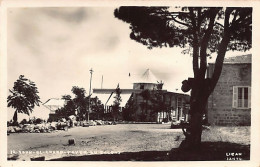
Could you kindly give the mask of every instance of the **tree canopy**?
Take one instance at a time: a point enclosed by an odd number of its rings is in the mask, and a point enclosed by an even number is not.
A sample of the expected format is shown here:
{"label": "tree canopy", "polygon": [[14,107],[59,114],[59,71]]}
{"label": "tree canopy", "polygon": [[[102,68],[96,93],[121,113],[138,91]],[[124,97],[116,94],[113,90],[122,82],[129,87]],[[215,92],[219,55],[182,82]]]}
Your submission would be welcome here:
{"label": "tree canopy", "polygon": [[117,87],[115,90],[115,94],[112,108],[112,114],[114,118],[114,122],[115,120],[118,116],[120,108],[120,105],[122,101],[121,95],[121,91],[119,85],[119,83]]}
{"label": "tree canopy", "polygon": [[205,96],[209,96],[212,91],[213,91],[220,76],[225,55],[227,50],[233,50],[244,51],[249,50],[252,46],[252,8],[248,7],[229,7],[225,8],[219,7],[135,7],[122,6],[114,10],[115,17],[129,24],[131,29],[130,38],[146,46],[150,49],[157,47],[179,47],[183,48],[183,53],[190,53],[193,57],[193,65],[194,78],[197,84],[202,84],[205,77],[207,66],[207,57],[214,53],[218,54],[217,55],[214,72],[206,94]]}
{"label": "tree canopy", "polygon": [[83,115],[86,114],[87,109],[89,101],[89,97],[86,97],[85,94],[86,92],[84,88],[80,88],[76,86],[73,86],[71,90],[75,97],[73,98],[69,95],[64,95],[63,94],[62,99],[65,100],[65,104],[64,107],[60,108],[55,112],[61,116],[67,117],[71,115],[75,115],[76,114],[76,110],[78,111],[77,116],[78,114],[79,118],[83,118]]}
{"label": "tree canopy", "polygon": [[[121,7],[115,10],[114,15],[125,22],[130,23],[130,27],[131,31],[130,38],[145,45],[150,49],[154,47],[171,47],[178,46],[184,48],[189,47],[193,48],[194,42],[201,43],[205,42],[207,37],[209,47],[207,51],[212,52],[217,52],[219,41],[223,38],[224,32],[224,24],[225,17],[229,17],[227,26],[230,30],[231,36],[230,42],[228,49],[235,50],[247,50],[251,48],[252,16],[252,8],[223,8],[181,7],[183,8],[177,7],[173,8],[169,7]],[[193,34],[197,32],[197,37]]]}
{"label": "tree canopy", "polygon": [[252,45],[252,8],[238,7],[229,7],[225,8],[217,7],[148,7],[129,7],[126,6],[115,9],[114,13],[115,17],[129,24],[131,29],[130,38],[146,46],[150,49],[157,47],[179,47],[183,48],[183,53],[190,53],[193,57],[193,70],[195,78],[200,78],[200,80],[205,77],[207,62],[207,56],[209,56],[215,52],[217,53],[216,66],[212,79],[211,92],[214,88],[220,75],[225,54],[227,50],[232,50],[245,51],[250,49]]}
{"label": "tree canopy", "polygon": [[15,109],[15,118],[17,122],[17,113],[23,113],[29,115],[31,114],[35,106],[39,106],[40,100],[38,89],[35,83],[28,79],[23,76],[25,75],[20,75],[18,80],[14,82],[14,85],[12,90],[10,90],[8,91],[12,94],[7,97],[8,107],[16,108]]}

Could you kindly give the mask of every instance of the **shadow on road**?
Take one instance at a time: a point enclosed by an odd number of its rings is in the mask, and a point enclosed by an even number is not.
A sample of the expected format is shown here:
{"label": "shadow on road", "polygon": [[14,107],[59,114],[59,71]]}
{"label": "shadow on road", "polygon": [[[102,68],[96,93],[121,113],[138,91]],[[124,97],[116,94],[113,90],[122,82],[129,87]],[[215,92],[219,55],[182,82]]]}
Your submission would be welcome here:
{"label": "shadow on road", "polygon": [[152,151],[130,152],[125,152],[118,154],[110,154],[94,155],[76,156],[66,157],[55,159],[50,160],[52,161],[188,161],[186,160],[193,161],[216,161],[239,160],[250,160],[250,145],[242,145],[233,143],[225,142],[203,142],[201,145],[201,149],[196,151],[184,150],[177,148],[175,148],[169,151]]}

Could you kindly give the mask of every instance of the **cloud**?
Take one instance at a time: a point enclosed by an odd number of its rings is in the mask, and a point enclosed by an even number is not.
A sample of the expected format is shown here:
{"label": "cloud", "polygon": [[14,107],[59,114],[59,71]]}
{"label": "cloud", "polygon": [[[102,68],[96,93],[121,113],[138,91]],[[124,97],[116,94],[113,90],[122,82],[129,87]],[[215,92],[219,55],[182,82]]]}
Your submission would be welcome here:
{"label": "cloud", "polygon": [[[69,93],[72,86],[79,86],[88,89],[90,76],[89,71],[90,67],[94,69],[93,80],[93,87],[100,87],[101,77],[104,76],[104,87],[110,88],[116,86],[119,81],[123,88],[132,88],[132,83],[127,81],[129,71],[134,77],[134,73],[141,74],[149,67],[157,75],[159,80],[163,80],[166,83],[168,79],[176,76],[177,72],[173,70],[175,61],[173,58],[177,57],[172,49],[157,49],[149,50],[147,47],[137,43],[129,38],[130,29],[128,25],[117,19],[113,15],[114,8],[102,8],[98,7],[94,8],[86,7],[88,8],[16,8],[11,9],[8,18],[9,22],[8,27],[8,76],[9,88],[21,73],[36,83],[39,89],[41,97],[43,101],[53,97],[60,97],[61,95]],[[180,62],[178,66],[183,66]]]}
{"label": "cloud", "polygon": [[89,17],[91,17],[92,16],[87,14],[90,13],[91,13],[91,9],[86,10],[85,8],[46,8],[42,10],[41,9],[41,13],[45,15],[45,14],[51,17],[56,19],[60,19],[66,22],[71,23],[80,23],[84,21]]}

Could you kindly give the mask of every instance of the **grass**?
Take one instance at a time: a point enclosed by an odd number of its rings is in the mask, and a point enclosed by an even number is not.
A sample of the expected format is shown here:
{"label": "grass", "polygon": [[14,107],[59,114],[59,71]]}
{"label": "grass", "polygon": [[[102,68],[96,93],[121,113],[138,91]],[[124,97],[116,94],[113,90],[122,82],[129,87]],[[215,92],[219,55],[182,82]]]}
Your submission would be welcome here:
{"label": "grass", "polygon": [[250,145],[250,132],[251,127],[249,126],[228,127],[215,126],[209,128],[211,129],[203,131],[202,136],[202,142],[208,142],[206,141],[215,142],[224,142],[235,143],[245,145]]}

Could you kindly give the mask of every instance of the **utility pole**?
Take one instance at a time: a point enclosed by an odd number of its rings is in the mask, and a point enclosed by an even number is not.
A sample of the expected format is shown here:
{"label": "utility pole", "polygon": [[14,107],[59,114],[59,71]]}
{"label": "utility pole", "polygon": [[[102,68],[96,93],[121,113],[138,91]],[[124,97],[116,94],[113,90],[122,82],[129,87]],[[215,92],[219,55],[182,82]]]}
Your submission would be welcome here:
{"label": "utility pole", "polygon": [[90,72],[91,76],[90,77],[90,82],[89,95],[89,102],[88,115],[88,123],[89,121],[89,117],[90,109],[91,109],[90,105],[91,99],[90,101],[91,91],[91,87],[92,77],[92,73],[94,72],[91,67]]}

